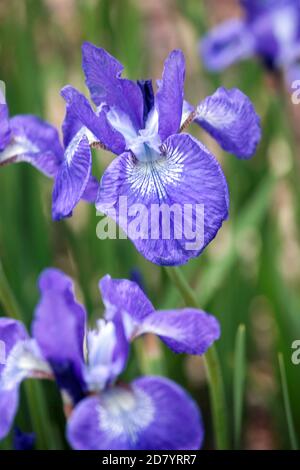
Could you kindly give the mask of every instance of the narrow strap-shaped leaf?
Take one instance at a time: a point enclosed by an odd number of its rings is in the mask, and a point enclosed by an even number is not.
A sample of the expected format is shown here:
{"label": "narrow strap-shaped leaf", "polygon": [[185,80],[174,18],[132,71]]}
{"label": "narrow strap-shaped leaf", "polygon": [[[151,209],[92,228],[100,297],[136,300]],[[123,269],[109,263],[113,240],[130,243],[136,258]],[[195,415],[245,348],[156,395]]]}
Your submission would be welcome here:
{"label": "narrow strap-shaped leaf", "polygon": [[241,439],[241,430],[243,411],[243,403],[245,382],[246,372],[246,349],[245,342],[246,334],[245,325],[241,324],[238,328],[236,336],[235,345],[234,365],[233,378],[233,394],[234,416],[234,442],[235,448],[239,448]]}
{"label": "narrow strap-shaped leaf", "polygon": [[287,381],[286,370],[283,356],[282,352],[278,354],[279,368],[281,381],[284,405],[290,440],[291,447],[294,451],[298,449],[298,441],[295,430],[293,418],[292,413],[290,400]]}

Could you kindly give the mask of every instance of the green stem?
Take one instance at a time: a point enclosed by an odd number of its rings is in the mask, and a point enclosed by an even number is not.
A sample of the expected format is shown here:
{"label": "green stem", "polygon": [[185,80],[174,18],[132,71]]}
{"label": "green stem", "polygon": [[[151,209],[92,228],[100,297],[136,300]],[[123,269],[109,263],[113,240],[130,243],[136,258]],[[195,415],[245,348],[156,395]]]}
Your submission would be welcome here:
{"label": "green stem", "polygon": [[[204,356],[205,365],[207,373],[209,385],[214,429],[216,446],[218,450],[228,449],[229,445],[228,440],[227,411],[225,399],[225,393],[221,368],[216,347],[213,344],[209,349]],[[199,308],[198,302],[194,292],[187,282],[181,271],[177,266],[172,268],[165,268],[168,275],[181,294],[187,306]]]}

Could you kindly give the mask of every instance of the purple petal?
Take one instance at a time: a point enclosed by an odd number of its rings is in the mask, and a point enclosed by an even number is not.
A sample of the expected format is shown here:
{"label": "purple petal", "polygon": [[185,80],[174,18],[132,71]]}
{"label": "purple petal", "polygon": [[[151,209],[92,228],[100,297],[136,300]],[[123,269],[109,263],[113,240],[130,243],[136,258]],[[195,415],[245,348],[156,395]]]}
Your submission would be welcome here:
{"label": "purple petal", "polygon": [[[2,374],[6,366],[7,360],[11,351],[17,343],[28,339],[28,335],[23,324],[15,320],[0,317],[0,341],[5,345],[1,349],[5,356],[4,358],[1,357],[0,366],[0,417],[1,415],[0,424],[0,440],[4,438],[8,434],[14,419],[17,410],[19,398],[18,388],[18,384],[7,390],[3,388],[2,378]],[[5,359],[5,361],[1,360]],[[5,362],[5,364],[1,363]]]}
{"label": "purple petal", "polygon": [[36,441],[36,435],[33,433],[28,433],[22,432],[17,426],[14,430],[13,443],[13,449],[16,450],[34,450],[35,445]]}
{"label": "purple petal", "polygon": [[117,313],[123,311],[125,312],[136,321],[140,322],[149,315],[154,312],[154,308],[140,287],[134,282],[124,279],[112,279],[108,274],[100,280],[99,286],[104,304],[106,309],[105,314],[107,320],[113,319]]}
{"label": "purple petal", "polygon": [[[102,177],[96,206],[98,210],[116,220],[144,257],[154,263],[164,265],[177,265],[185,263],[192,257],[198,256],[209,242],[215,237],[223,222],[228,217],[228,191],[226,181],[220,165],[202,144],[188,135],[183,134],[172,136],[165,141],[160,158],[149,163],[139,162],[131,153],[125,153],[113,161]],[[166,217],[161,216],[161,210],[166,212]]]}
{"label": "purple petal", "polygon": [[224,150],[233,153],[240,158],[250,158],[255,152],[261,137],[260,119],[256,113],[254,107],[249,98],[236,88],[230,90],[220,87],[213,95],[208,97],[198,105],[196,122],[215,138]]}
{"label": "purple petal", "polygon": [[55,221],[71,215],[74,208],[83,196],[85,192],[91,176],[92,160],[91,152],[88,140],[84,133],[79,132],[75,136],[67,148],[65,154],[65,159],[58,172],[54,184],[52,200],[52,216]]}
{"label": "purple petal", "polygon": [[273,6],[263,7],[260,13],[251,18],[252,12],[251,12],[249,24],[252,30],[256,40],[256,53],[263,57],[266,65],[273,68],[285,64],[289,63],[293,48],[300,38],[300,2],[295,3],[291,1],[282,1],[278,0]]}
{"label": "purple petal", "polygon": [[83,351],[86,317],[86,313],[82,305],[77,302],[74,296],[72,280],[67,276],[58,270],[54,269],[47,269],[42,274],[39,281],[39,285],[41,296],[40,301],[35,312],[35,319],[33,325],[33,334],[36,339],[41,351],[46,360],[50,363],[60,387],[70,393],[75,402],[82,397],[84,387],[83,376]]}
{"label": "purple petal", "polygon": [[143,129],[143,97],[139,86],[134,82],[127,79],[121,78],[123,67],[118,61],[103,49],[86,42],[82,46],[83,58],[83,68],[86,79],[86,83],[90,91],[92,99],[97,106],[99,106],[104,103],[111,107],[117,107],[129,116],[136,129]]}
{"label": "purple petal", "polygon": [[275,9],[279,7],[283,7],[289,5],[298,6],[298,0],[263,0],[265,1],[259,0],[240,0],[242,5],[246,10],[249,19],[254,19],[266,12],[271,12]]}
{"label": "purple petal", "polygon": [[185,68],[185,61],[183,53],[179,50],[174,50],[170,54],[165,62],[163,74],[156,97],[156,104],[159,116],[159,134],[162,141],[171,135],[177,133],[180,127],[182,113],[184,90]]}
{"label": "purple petal", "polygon": [[[28,338],[28,334],[23,324],[16,320],[4,317],[0,317],[0,338],[5,344],[6,354],[8,354],[17,342]],[[0,373],[1,371],[1,363],[0,365]]]}
{"label": "purple petal", "polygon": [[31,164],[47,176],[51,177],[55,176],[62,161],[63,152],[57,131],[54,127],[38,118],[30,115],[20,115],[12,118],[10,122],[12,138],[10,143],[0,155],[0,164],[11,162],[26,162]]}
{"label": "purple petal", "polygon": [[99,283],[104,304],[106,308],[105,315],[107,319],[113,319],[116,315],[121,313],[124,322],[127,338],[131,340],[145,333],[152,333],[157,335],[172,349],[177,353],[198,354],[203,354],[220,335],[220,327],[216,318],[200,310],[190,308],[167,311],[156,311],[146,296],[137,284],[131,281],[125,280],[116,280],[107,275]]}
{"label": "purple petal", "polygon": [[10,351],[6,358],[6,362],[1,373],[0,378],[0,438],[8,432],[15,415],[18,404],[19,386],[24,379],[31,377],[48,377],[51,372],[50,368],[41,355],[35,340],[27,339],[26,335],[26,339],[22,339],[16,342],[14,346]]}
{"label": "purple petal", "polygon": [[66,115],[63,126],[64,138],[65,146],[67,146],[78,131],[84,126],[93,134],[95,138],[94,140],[102,143],[106,148],[114,153],[119,154],[125,150],[125,142],[123,136],[111,126],[106,117],[106,113],[102,111],[97,116],[84,96],[71,86],[66,86],[61,90],[61,94],[67,103],[67,108]]}
{"label": "purple petal", "polygon": [[250,57],[255,52],[255,41],[252,33],[245,22],[237,19],[233,19],[222,24],[211,30],[200,42],[200,54],[207,69],[214,71],[219,71],[231,65],[237,61]]}
{"label": "purple petal", "polygon": [[[3,151],[8,144],[10,140],[11,137],[11,133],[9,121],[9,117],[8,108],[6,104],[1,102],[1,99],[0,102],[0,152]],[[1,94],[1,89],[0,92]]]}
{"label": "purple petal", "polygon": [[18,387],[7,391],[2,391],[0,388],[0,417],[1,415],[0,424],[0,440],[6,437],[10,430],[14,420],[17,411],[19,400],[19,392]]}
{"label": "purple petal", "polygon": [[67,434],[69,442],[74,449],[87,450],[194,450],[199,449],[203,441],[204,431],[200,412],[196,404],[184,390],[172,381],[162,378],[148,377],[135,380],[130,387],[115,387],[105,392],[99,397],[94,396],[83,400],[75,409],[69,420]]}
{"label": "purple petal", "polygon": [[83,199],[87,202],[94,204],[97,198],[97,194],[99,189],[99,182],[96,177],[90,176],[90,178],[88,182],[84,192],[82,196],[82,200]]}
{"label": "purple petal", "polygon": [[135,333],[135,337],[145,333],[152,333],[158,335],[174,352],[178,353],[195,354],[200,355],[204,354],[207,350],[220,336],[220,327],[216,318],[200,310],[189,308],[166,311],[158,311],[146,317],[136,328]]}
{"label": "purple petal", "polygon": [[155,101],[153,88],[152,81],[153,80],[138,80],[137,83],[140,88],[142,93],[144,106],[143,107],[143,117],[144,125],[146,124],[147,118],[151,110],[153,109]]}

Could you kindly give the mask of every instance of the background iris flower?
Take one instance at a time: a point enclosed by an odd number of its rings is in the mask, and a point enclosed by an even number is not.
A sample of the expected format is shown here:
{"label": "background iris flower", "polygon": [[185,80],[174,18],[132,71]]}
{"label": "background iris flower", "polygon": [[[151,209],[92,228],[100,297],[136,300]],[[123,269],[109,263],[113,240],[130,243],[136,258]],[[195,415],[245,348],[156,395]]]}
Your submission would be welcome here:
{"label": "background iris flower", "polygon": [[[58,132],[52,125],[33,115],[19,115],[9,118],[9,109],[3,96],[0,106],[0,166],[13,163],[24,162],[31,164],[45,175],[53,178],[57,175],[59,168],[62,173],[64,171],[59,167],[64,166],[64,151],[60,141]],[[80,197],[88,202],[95,202],[98,186],[97,181],[88,175],[84,192],[80,193]],[[81,142],[81,147],[77,150],[81,158],[82,155],[82,148],[85,142]],[[66,148],[65,157],[66,159],[74,146],[71,148]],[[66,135],[64,143],[68,143],[68,138]]]}
{"label": "background iris flower", "polygon": [[8,107],[0,89],[0,165],[18,162],[28,162],[38,169],[47,176],[52,177],[57,173],[58,168],[62,162],[63,158],[63,150],[59,141],[58,132],[53,126],[33,115],[20,115],[10,118]]}
{"label": "background iris flower", "polygon": [[285,71],[289,83],[299,77],[300,68],[299,64],[300,58],[300,4],[298,0],[240,0],[241,5],[244,9],[245,15],[243,19],[232,19],[212,29],[200,43],[200,53],[206,67],[213,71],[219,71],[242,59],[245,59],[253,55],[257,55],[261,58],[268,68]]}
{"label": "background iris flower", "polygon": [[202,355],[219,338],[220,330],[216,319],[202,311],[187,308],[167,311],[156,311],[139,286],[132,281],[114,280],[109,276],[104,276],[99,285],[105,307],[104,319],[98,320],[95,329],[88,330],[85,308],[75,300],[72,279],[56,269],[48,269],[42,273],[39,283],[41,297],[35,313],[32,329],[32,338],[29,337],[23,325],[15,320],[0,318],[0,340],[6,343],[7,362],[0,366],[0,439],[8,433],[17,412],[20,382],[28,378],[54,378],[63,394],[66,410],[70,414],[67,427],[67,437],[74,449],[199,449],[203,439],[203,423],[197,406],[183,389],[170,380],[160,377],[142,377],[129,384],[117,381],[127,363],[130,343],[136,338],[146,333],[156,334],[174,352]]}

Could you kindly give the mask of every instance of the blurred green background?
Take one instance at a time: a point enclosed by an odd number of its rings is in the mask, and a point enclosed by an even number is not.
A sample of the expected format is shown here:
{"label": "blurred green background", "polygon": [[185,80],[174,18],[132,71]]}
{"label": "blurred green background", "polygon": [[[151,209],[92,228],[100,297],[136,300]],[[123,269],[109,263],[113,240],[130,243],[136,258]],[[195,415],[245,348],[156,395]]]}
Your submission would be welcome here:
{"label": "blurred green background", "polygon": [[[195,104],[221,85],[241,88],[254,102],[263,124],[263,138],[256,155],[251,161],[238,161],[234,156],[225,154],[209,137],[197,129],[191,129],[219,159],[227,177],[231,195],[230,217],[204,254],[184,267],[183,271],[193,287],[203,309],[218,317],[222,326],[222,338],[217,344],[222,363],[233,446],[242,448],[282,449],[291,447],[278,364],[278,351],[283,353],[292,414],[298,434],[300,430],[300,367],[291,363],[291,343],[300,337],[300,258],[299,229],[300,213],[299,184],[300,152],[292,132],[289,98],[265,73],[258,61],[253,60],[237,65],[221,75],[210,75],[203,69],[197,53],[198,39],[215,23],[237,12],[236,1],[212,0],[0,0],[0,79],[6,82],[8,102],[11,114],[30,113],[42,116],[60,128],[64,115],[64,103],[59,94],[60,88],[69,83],[86,93],[81,65],[81,43],[87,40],[105,48],[125,65],[125,74],[131,78],[160,78],[165,57],[174,47],[184,50],[187,62],[186,97]],[[3,270],[26,323],[29,328],[38,297],[37,278],[43,267],[52,266],[60,267],[75,279],[80,299],[85,303],[92,322],[104,311],[97,287],[99,278],[108,273],[115,277],[130,277],[133,269],[141,270],[147,294],[159,309],[183,306],[182,300],[163,269],[144,260],[128,240],[99,241],[96,236],[96,226],[99,219],[93,206],[82,203],[77,207],[71,219],[59,223],[51,221],[51,198],[52,182],[25,163],[0,168],[0,257]],[[206,430],[205,448],[213,448],[212,421],[204,366],[201,358],[174,355],[147,337],[133,349],[126,375],[132,377],[145,372],[163,373],[185,386],[198,402],[203,413]],[[16,423],[24,431],[38,431],[38,448],[67,448],[64,436],[64,419],[59,395],[53,384],[44,383],[40,385],[30,384],[22,399]],[[95,175],[99,177],[111,159],[109,155],[96,151],[94,157]],[[237,335],[240,324],[245,325],[245,362],[243,358],[243,334]],[[12,448],[11,436],[0,444],[0,449]],[[10,314],[8,305],[0,305],[0,315]],[[238,424],[240,412],[241,394],[243,409],[241,431]],[[4,276],[1,272],[0,291],[6,288]],[[242,385],[244,371],[246,383]]]}

